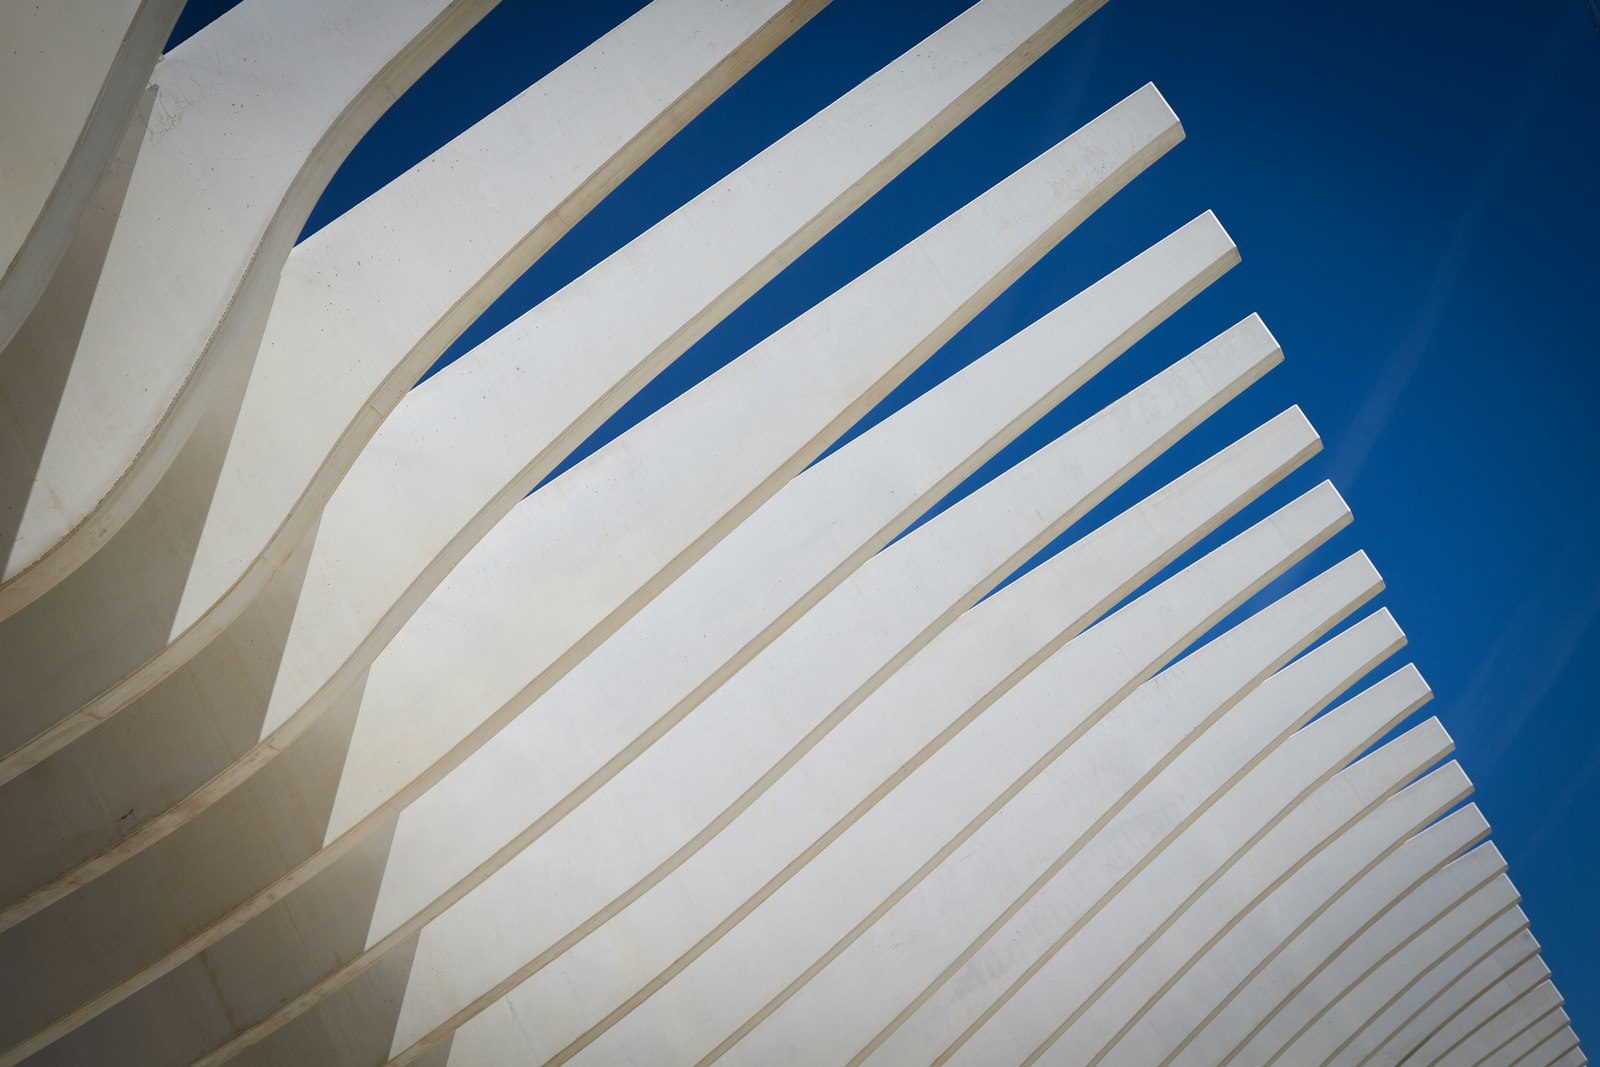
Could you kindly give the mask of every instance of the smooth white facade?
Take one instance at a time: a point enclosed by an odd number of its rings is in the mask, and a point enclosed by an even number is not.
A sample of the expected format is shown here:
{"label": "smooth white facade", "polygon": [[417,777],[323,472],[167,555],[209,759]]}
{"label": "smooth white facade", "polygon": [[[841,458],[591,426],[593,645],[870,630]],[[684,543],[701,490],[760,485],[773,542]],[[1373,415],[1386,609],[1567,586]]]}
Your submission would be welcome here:
{"label": "smooth white facade", "polygon": [[[166,56],[157,55],[179,4],[0,6],[0,36],[28,53],[0,79],[61,86],[0,105],[0,217],[0,389],[9,437],[0,611],[0,1063],[563,1063],[1577,1064],[1584,1061],[1500,858],[1438,720],[1403,726],[1431,694],[1414,667],[1384,665],[1405,642],[1366,555],[1317,551],[1351,519],[1333,485],[1309,485],[1270,513],[1255,503],[1321,447],[1304,415],[1292,408],[1111,516],[1094,509],[1284,358],[1253,314],[930,518],[948,493],[1240,259],[1217,218],[1201,215],[834,452],[828,447],[1083,220],[1184,137],[1168,101],[1147,84],[584,460],[541,486],[566,455],[656,374],[1100,6],[1099,0],[984,0],[425,383],[411,384],[496,296],[649,155],[822,7],[825,0],[657,0],[309,240],[290,246],[332,168],[389,103],[492,6],[491,0],[248,0]],[[270,164],[215,163],[237,143],[261,149]]]}

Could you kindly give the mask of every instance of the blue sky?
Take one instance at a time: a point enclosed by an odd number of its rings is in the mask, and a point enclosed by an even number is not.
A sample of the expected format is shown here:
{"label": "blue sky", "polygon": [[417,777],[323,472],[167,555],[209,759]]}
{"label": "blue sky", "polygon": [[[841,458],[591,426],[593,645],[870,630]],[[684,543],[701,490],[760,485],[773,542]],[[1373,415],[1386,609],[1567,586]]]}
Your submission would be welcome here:
{"label": "blue sky", "polygon": [[[868,417],[877,419],[1204,210],[1213,209],[1239,245],[1244,262],[974,477],[980,483],[1252,311],[1259,312],[1284,346],[1285,363],[1090,517],[1091,526],[1289,405],[1299,403],[1323,436],[1326,452],[1221,533],[1248,523],[1327,476],[1348,499],[1357,521],[1310,562],[1316,570],[1364,547],[1389,584],[1382,598],[1411,638],[1408,651],[1436,692],[1431,706],[1453,736],[1580,1036],[1600,1034],[1600,924],[1594,917],[1600,782],[1600,500],[1595,472],[1600,456],[1600,329],[1600,38],[1582,0],[1284,3],[1279,0],[1110,0],[1105,8],[694,348],[597,434],[589,449],[619,432],[1148,80],[1156,83],[1183,121],[1188,139],[1080,228]],[[836,0],[650,161],[550,252],[445,357],[459,356],[964,9],[966,0]],[[506,0],[376,125],[335,178],[308,227],[325,223],[641,7],[641,2]],[[228,3],[195,2],[175,36],[191,34]]]}

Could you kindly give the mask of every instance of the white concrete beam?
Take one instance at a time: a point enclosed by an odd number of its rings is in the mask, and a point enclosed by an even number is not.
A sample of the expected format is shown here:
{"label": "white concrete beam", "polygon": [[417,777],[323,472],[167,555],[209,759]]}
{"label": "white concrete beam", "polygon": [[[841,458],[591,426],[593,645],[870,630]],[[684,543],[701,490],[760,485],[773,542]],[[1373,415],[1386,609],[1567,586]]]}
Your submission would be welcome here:
{"label": "white concrete beam", "polygon": [[[46,597],[0,626],[14,702],[26,711],[9,730],[1,779],[58,748],[158,683],[223,631],[287,563],[376,426],[458,333],[601,197],[818,8],[823,0],[754,0],[731,7],[713,0],[658,0],[291,251],[265,324],[258,352],[240,360],[161,483],[108,544]],[[409,490],[424,493],[427,485],[406,479]]]}
{"label": "white concrete beam", "polygon": [[[426,637],[436,656],[449,641],[467,642],[483,660],[521,667],[532,652],[560,673],[592,648],[781,486],[1027,266],[1176,137],[1177,121],[1152,87],[1144,89],[1050,150],[631,431],[627,441],[596,455],[536,495],[498,533],[516,548],[487,547],[458,571],[484,588],[469,610],[451,615],[469,629]],[[208,754],[187,748],[181,768],[166,767],[111,804],[151,815],[33,890],[7,912],[12,922],[82,885],[174,830],[242,782],[307,730],[366,669],[403,620],[394,600],[418,599],[418,553],[397,524],[375,545],[369,531],[375,502],[338,496],[322,521],[297,600],[265,605],[287,614],[283,644],[220,642],[148,696],[139,716],[119,716],[122,764],[136,773],[141,751],[171,745],[173,734],[159,723],[199,710],[202,721],[245,719]],[[350,751],[395,773],[420,774],[480,725],[457,716],[453,703],[428,709],[409,680],[386,692],[389,671],[371,677]],[[505,605],[523,623],[509,631],[488,622],[506,595],[505,560],[534,561],[541,600]],[[420,537],[442,536],[439,513],[395,500]],[[456,684],[492,686],[493,675],[474,673]],[[462,589],[459,581],[436,598],[447,606]]]}
{"label": "white concrete beam", "polygon": [[1574,1043],[1569,1026],[1570,1017],[1558,1006],[1520,1034],[1510,1039],[1496,1051],[1478,1061],[1481,1067],[1512,1067],[1530,1058],[1541,1060],[1551,1058]]}
{"label": "white concrete beam", "polygon": [[[1521,909],[1513,907],[1466,940],[1374,1020],[1349,1047],[1332,1060],[1341,1067],[1351,1067],[1368,1062],[1381,1053],[1395,1036],[1446,995],[1469,973],[1492,954],[1506,948],[1509,943],[1526,934],[1528,921]],[[1529,946],[1524,955],[1537,951],[1537,943],[1528,935]]]}
{"label": "white concrete beam", "polygon": [[1546,1067],[1578,1049],[1579,1042],[1575,1034],[1568,1025],[1537,1044],[1517,1059],[1510,1061],[1513,1067]]}
{"label": "white concrete beam", "polygon": [[[1302,1018],[1321,1005],[1308,990],[1364,926],[1382,917],[1395,901],[1436,870],[1486,836],[1488,827],[1476,808],[1470,804],[1415,835],[1370,868],[1359,872],[1342,894],[1320,904],[1291,935],[1278,944],[1244,984],[1230,993],[1223,1007],[1188,1046],[1188,1055],[1212,1055],[1217,1047],[1244,1062],[1264,1063],[1276,1052],[1274,1027],[1280,1017]],[[1481,866],[1494,866],[1485,859],[1467,865],[1469,879],[1484,874]],[[1455,768],[1463,795],[1471,790],[1463,775]],[[1498,862],[1497,854],[1487,858]]]}
{"label": "white concrete beam", "polygon": [[[1301,651],[1377,591],[1381,584],[1365,560],[1356,558],[1313,580],[1192,654],[1112,709],[926,878],[727,1052],[723,1059],[736,1063],[792,1062],[810,1057],[844,1062],[858,1051],[935,976],[972,948],[996,918],[1025,904],[1028,893],[1056,872],[1239,701],[1247,700],[1263,676]],[[815,1019],[831,1020],[826,1033],[817,1033]]]}
{"label": "white concrete beam", "polygon": [[[699,819],[724,821],[735,813],[710,801],[749,804],[761,764],[747,771],[709,755],[728,743],[744,753],[798,756],[817,717],[838,702],[853,705],[1018,563],[1040,547],[1168,442],[1277,360],[1276,346],[1258,324],[1248,322],[872,559],[752,662],[718,689],[651,695],[649,656],[679,657],[671,641],[647,654],[699,592],[694,569],[676,586],[692,594],[688,602],[670,591],[505,730],[400,815],[364,951],[319,987],[324,996],[435,918],[457,926],[534,886],[552,905],[537,923],[473,962],[482,965],[524,951],[537,958],[541,944],[594,921],[593,910],[616,908],[652,881],[692,850]],[[1299,463],[1315,438],[1296,414],[1266,437],[1278,464]],[[800,494],[781,494],[768,505],[779,525],[806,526],[790,508],[817,504],[809,471]],[[763,541],[777,530],[765,522],[745,525],[703,563],[747,554],[746,532]],[[876,430],[815,469],[830,482],[858,444],[875,444]],[[827,681],[800,688],[794,683],[820,661],[831,664]],[[963,375],[924,400],[944,401],[970,384]],[[477,800],[488,782],[504,801],[487,815]],[[684,781],[696,782],[693,807],[669,799]],[[754,726],[750,708],[764,708],[758,736],[735,742]],[[610,857],[569,855],[600,844]],[[711,786],[736,768],[740,777],[713,790]],[[652,830],[654,815],[671,813],[669,824]],[[582,872],[584,885],[568,885],[569,872]],[[625,831],[633,844],[607,845]],[[895,433],[899,415],[880,426]],[[919,401],[904,414],[926,414]]]}
{"label": "white concrete beam", "polygon": [[[1268,855],[1282,846],[1270,838],[1196,898],[1146,949],[1141,947],[1106,991],[1098,993],[1059,1036],[1049,1058],[1084,1063],[1129,1062],[1130,1052],[1115,1052],[1117,1044],[1150,1014],[1162,1014],[1161,999],[1223,939],[1289,938],[1294,932],[1286,919],[1320,890],[1324,902],[1339,898],[1360,874],[1373,868],[1385,855],[1451,803],[1458,802],[1465,787],[1459,774],[1435,774],[1405,791],[1296,868]],[[1464,894],[1484,879],[1479,864],[1453,878],[1443,879],[1438,891],[1446,896]],[[1172,1002],[1174,1015],[1188,1017]],[[1336,982],[1325,973],[1318,980]]]}
{"label": "white concrete beam", "polygon": [[[839,835],[885,786],[927,758],[949,733],[1002,695],[1037,662],[1081,630],[1089,621],[1293,465],[1309,440],[1298,417],[1265,428],[1064,552],[954,622],[946,633],[913,644],[893,674],[868,662],[818,691],[765,687],[797,706],[788,712],[757,685],[728,709],[763,708],[762,716],[752,721],[748,711],[725,719],[710,704],[700,710],[698,737],[716,737],[716,727],[754,734],[760,751],[775,714],[806,716],[785,732],[802,743],[783,755],[781,740],[767,760],[743,773],[756,787],[725,812],[736,817],[724,830],[717,822],[657,887],[645,880],[595,916],[606,923],[592,939],[583,925],[499,984],[523,1006],[513,1017],[532,1020],[547,1015],[540,990],[548,980],[562,989],[574,973],[588,973],[594,982],[595,1019],[634,993],[639,979],[614,966],[614,937],[656,924],[649,916],[674,916],[659,961],[663,968],[730,910],[754,905],[740,893],[761,893],[796,856],[818,851]],[[839,633],[837,648],[811,638],[790,667],[774,663],[773,683],[810,661],[842,666],[859,640],[848,609],[818,634]],[[541,1025],[493,1035],[507,1017],[503,1008],[473,1020],[474,1033],[495,1048],[506,1039],[555,1053],[575,1019],[554,1029]],[[1082,449],[1071,433],[1000,480],[1046,485],[1076,465],[1064,460]],[[985,489],[939,517],[879,558],[958,517],[963,522],[993,511]],[[911,557],[896,567],[909,589],[942,572]],[[887,586],[858,600],[861,605],[896,603]],[[695,891],[709,884],[721,887],[715,895]]]}
{"label": "white concrete beam", "polygon": [[1471,992],[1444,1021],[1433,1029],[1419,1045],[1415,1046],[1403,1062],[1429,1067],[1437,1063],[1508,1009],[1515,1007],[1525,995],[1548,982],[1550,971],[1539,955],[1532,955],[1497,975],[1487,968],[1489,980],[1474,991],[1470,987],[1462,992]]}
{"label": "white concrete beam", "polygon": [[[997,936],[992,943],[1008,962],[1002,976],[984,983],[988,991],[973,994],[959,1022],[948,1023],[923,1013],[924,1025],[939,1035],[935,1055],[947,1059],[958,1055],[1035,975],[1060,958],[1061,951],[1115,899],[1117,893],[1176,845],[1178,863],[1209,840],[1232,841],[1230,856],[1244,856],[1271,835],[1294,842],[1289,857],[1313,855],[1338,827],[1374,807],[1448,749],[1448,741],[1435,726],[1411,731],[1404,744],[1387,746],[1380,754],[1341,771],[1359,752],[1413,711],[1427,693],[1409,670],[1392,676],[1297,732],[1232,781],[1215,801],[1190,815],[1186,809],[1147,830],[1135,816],[1108,838],[1108,848],[1130,838],[1136,843],[1129,860],[1104,872],[1092,864],[1021,916],[1028,939],[1020,942]],[[1019,1055],[1027,1055],[1061,1019],[1060,1006],[1046,1016],[1033,1044]],[[981,969],[984,953],[967,966]]]}
{"label": "white concrete beam", "polygon": [[[1436,773],[1406,795],[1407,801],[1377,807],[1375,798],[1348,790],[1320,802],[1314,797],[1290,819],[1253,841],[1261,816],[1219,828],[1228,808],[1219,808],[1119,891],[1087,922],[1077,924],[1042,967],[1010,995],[950,1061],[955,1064],[993,1062],[996,1052],[1015,1049],[1024,1061],[1088,1059],[1112,1033],[1086,1033],[1080,1046],[1064,1035],[1098,1002],[1099,993],[1142,946],[1159,937],[1175,912],[1182,916],[1206,890],[1230,878],[1236,883],[1215,894],[1225,900],[1251,900],[1251,888],[1319,868],[1350,848],[1391,841],[1457,799],[1464,788],[1458,774]],[[1350,840],[1336,835],[1349,821],[1366,813],[1362,829]],[[1132,904],[1144,894],[1153,894],[1148,912],[1129,921]],[[1242,848],[1250,849],[1241,862],[1231,862]],[[1080,974],[1072,964],[1081,959],[1085,964]],[[1403,779],[1387,786],[1391,792]]]}
{"label": "white concrete beam", "polygon": [[[609,1063],[644,1062],[653,1056],[698,1057],[729,1046],[766,1006],[857,927],[894,903],[1101,715],[1209,627],[1348,520],[1342,503],[1327,487],[1314,491],[1202,559],[1070,643],[941,748],[824,850],[825,861],[808,863],[718,940],[675,964],[669,979],[629,1012],[596,1028],[567,1050],[578,1060]],[[405,1012],[400,1039],[407,1037]]]}
{"label": "white concrete beam", "polygon": [[12,444],[0,452],[0,486],[7,495],[7,527],[0,541],[0,617],[12,614],[56,584],[97,550],[147,496],[191,433],[222,374],[251,352],[285,257],[322,188],[352,144],[397,96],[492,5],[492,0],[250,0],[232,9],[164,57],[153,73],[154,109],[81,330],[43,345],[10,345],[0,366],[1,423]]}
{"label": "white concrete beam", "polygon": [[[683,557],[683,548],[704,552],[708,536],[702,524],[731,505],[723,530],[782,483],[783,468],[773,475],[762,464],[799,465],[834,432],[823,427],[844,424],[867,403],[864,396],[838,414],[840,398],[861,397],[881,368],[905,370],[905,350],[926,346],[921,330],[952,331],[981,305],[963,283],[985,292],[993,289],[983,270],[1017,270],[1016,255],[1035,256],[1048,246],[1029,240],[1031,230],[1005,224],[1064,198],[1055,226],[1067,225],[1083,196],[1094,197],[1118,166],[1105,141],[1093,135],[1105,124],[1086,131],[954,217],[723,372],[521,506],[523,518],[480,547],[486,561],[473,571],[472,622],[485,663],[514,678],[508,696],[528,686],[527,650],[544,645],[562,670],[581,654],[566,651],[575,641],[599,642],[573,625],[606,624],[606,603],[595,596],[598,573],[615,581],[617,599],[638,606],[626,583],[651,580],[649,568]],[[342,782],[364,805],[376,790],[395,789],[428,770],[475,730],[458,712],[462,698],[503,721],[521,707],[473,699],[474,689],[432,689],[440,696],[433,728],[412,676],[420,661],[402,646],[366,682],[353,748],[385,777]],[[1239,387],[1277,359],[1276,346],[1258,323],[1246,323],[1200,374],[1215,374],[1223,392]],[[480,687],[500,684],[492,669],[461,674],[432,623],[421,629],[442,682]],[[1226,238],[1212,220],[1205,220],[1189,235],[1200,242],[1202,273],[1231,255]],[[865,323],[894,293],[913,289],[921,294],[893,323],[874,333]],[[740,459],[691,460],[679,445],[705,436],[720,419],[728,429],[709,435],[712,451],[738,448]],[[534,565],[527,579],[544,599],[532,602],[506,581],[506,564]],[[1135,125],[1141,112],[1163,130],[1164,105],[1151,93],[1134,98]],[[571,610],[553,614],[552,573],[572,582]],[[137,830],[94,861],[108,868],[132,853]],[[906,274],[927,272],[931,261],[941,261],[942,278],[956,290],[912,282]],[[778,408],[764,415],[749,404],[750,390],[771,397]],[[224,686],[238,669],[230,647],[215,677]],[[504,605],[521,625],[500,625],[485,594]],[[54,884],[67,891],[83,884],[84,864]],[[1143,134],[1112,123],[1110,136],[1143,143]],[[163,829],[185,822],[199,809],[185,803]],[[394,716],[376,720],[376,739],[361,730],[387,707]],[[449,584],[440,596],[448,613],[457,602]],[[1088,154],[1095,158],[1088,175],[1073,172]],[[947,256],[964,264],[966,279],[942,260]],[[178,915],[179,927],[193,929],[192,916]],[[479,744],[499,723],[476,730]],[[549,543],[546,549],[529,549],[532,537]],[[785,419],[792,428],[789,434],[773,432]],[[547,643],[534,638],[538,626],[551,637]],[[752,422],[762,429],[759,438],[748,438]],[[825,373],[830,362],[839,369],[835,380]],[[584,561],[599,548],[606,560]],[[799,447],[800,457],[786,458],[784,450]],[[125,715],[113,725],[142,723]],[[47,928],[70,925],[62,915]],[[997,228],[1008,232],[998,241],[989,236]],[[617,533],[600,537],[597,528],[613,528]],[[1242,359],[1238,369],[1218,370]],[[681,541],[668,534],[675,523]]]}
{"label": "white concrete beam", "polygon": [[1499,875],[1442,910],[1422,917],[1424,922],[1407,940],[1377,954],[1371,972],[1334,1001],[1285,1051],[1286,1056],[1314,1056],[1317,1062],[1329,1063],[1355,1049],[1373,1049],[1371,1025],[1446,961],[1450,954],[1484,931],[1496,927],[1498,919],[1511,917],[1519,896],[1504,875]]}
{"label": "white concrete beam", "polygon": [[0,354],[5,351],[45,289],[71,243],[78,224],[126,136],[157,59],[183,5],[182,0],[57,0],[48,4],[8,4],[0,14],[0,38],[6,42],[6,62],[0,65]]}
{"label": "white concrete beam", "polygon": [[[1061,868],[1000,915],[974,944],[941,973],[858,1053],[852,1062],[932,1062],[1012,984],[1039,961],[1048,946],[1107,899],[1113,886],[1149,861],[1242,781],[1258,763],[1272,755],[1285,739],[1404,642],[1387,613],[1379,612],[1284,668],[1229,711],[1135,797],[1132,803],[1077,854],[1065,856]],[[1056,913],[1050,905],[1053,896],[1067,909]]]}
{"label": "white concrete beam", "polygon": [[1431,1063],[1451,1067],[1480,1067],[1508,1044],[1544,1021],[1560,1009],[1563,999],[1551,982],[1545,980],[1501,1009]]}

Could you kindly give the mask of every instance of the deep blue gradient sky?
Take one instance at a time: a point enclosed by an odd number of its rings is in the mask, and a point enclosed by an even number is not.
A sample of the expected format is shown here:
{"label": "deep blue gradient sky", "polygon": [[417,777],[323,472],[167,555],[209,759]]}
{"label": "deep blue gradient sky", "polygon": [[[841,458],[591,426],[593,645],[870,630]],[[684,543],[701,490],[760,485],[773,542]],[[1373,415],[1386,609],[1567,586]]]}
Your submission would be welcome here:
{"label": "deep blue gradient sky", "polygon": [[[880,417],[1202,211],[1212,208],[1240,246],[1244,262],[975,477],[983,481],[1254,310],[1284,346],[1286,363],[1090,517],[1090,527],[1289,405],[1299,403],[1323,436],[1327,451],[1221,533],[1224,537],[1328,476],[1351,503],[1357,522],[1269,595],[1363,547],[1389,582],[1382,598],[1411,638],[1408,654],[1436,690],[1431,707],[1451,731],[1580,1035],[1600,1041],[1600,923],[1594,918],[1600,788],[1600,478],[1596,315],[1600,310],[1600,40],[1582,0],[1305,4],[1266,0],[1114,0],[678,362],[597,435],[594,446],[630,425],[1146,81],[1154,81],[1183,120],[1188,139],[1070,237],[868,418]],[[532,269],[448,355],[456,358],[962,10],[967,0],[837,0],[673,141]],[[309,226],[325,223],[623,19],[641,2],[506,0],[376,126],[335,179]],[[191,33],[227,4],[195,3],[177,35]]]}

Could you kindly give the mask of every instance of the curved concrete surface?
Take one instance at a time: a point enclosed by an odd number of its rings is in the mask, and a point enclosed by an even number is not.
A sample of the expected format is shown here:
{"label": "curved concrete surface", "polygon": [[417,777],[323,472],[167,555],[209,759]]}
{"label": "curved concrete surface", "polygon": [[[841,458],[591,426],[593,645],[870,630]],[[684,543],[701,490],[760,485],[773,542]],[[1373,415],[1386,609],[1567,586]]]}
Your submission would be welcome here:
{"label": "curved concrete surface", "polygon": [[[667,712],[686,714],[690,700],[730,674],[823,594],[1047,406],[1100,366],[1171,306],[1232,261],[1232,245],[1213,220],[1202,217],[796,479],[588,659],[551,700],[579,709],[609,702],[634,708],[640,724]],[[1163,376],[1058,445],[1033,466],[1047,473],[1065,455],[1095,456],[1104,481],[1080,486],[1060,507],[1078,515],[1162,445],[1187,428],[1278,358],[1270,337],[1253,319],[1235,331],[1235,339]],[[307,820],[303,807],[277,805],[243,826],[209,818],[203,830],[124,877],[120,873],[62,914],[46,913],[28,940],[56,938],[42,931],[81,926],[95,912],[112,925],[125,925],[156,871],[182,868],[182,857],[287,819]],[[256,911],[338,859],[353,834],[417,791],[402,779],[347,792],[343,781],[332,823],[312,822],[292,837],[280,828],[272,836],[284,841],[308,841],[326,846],[262,890]],[[177,927],[164,932],[147,918],[137,942],[126,940],[116,955],[99,953],[68,970],[79,991],[93,972],[111,975],[181,945],[192,954],[225,931],[194,935],[213,917],[235,925],[250,913],[228,912],[229,899],[186,889],[170,902]],[[1023,528],[969,544],[960,553],[970,564],[989,559],[972,577],[951,579],[980,587],[982,569],[1000,567],[1056,534],[1066,519],[1040,527],[1026,518],[1042,494],[1029,481],[1008,490]],[[396,657],[382,656],[373,671],[404,670],[410,679],[393,687],[399,693],[439,688],[455,675],[456,658],[408,645],[403,633]],[[456,775],[467,784],[460,847],[489,831],[471,801],[500,764],[492,754],[474,759]],[[282,756],[312,774],[324,746],[317,737]],[[529,671],[511,658],[503,692],[516,702],[529,684]],[[506,604],[524,603],[540,586],[536,570],[527,589],[507,588],[504,567],[494,568]],[[415,867],[394,860],[395,871],[442,871],[433,842]],[[1291,455],[1303,456],[1315,438],[1290,423]],[[424,611],[416,621],[423,639],[452,626]],[[991,527],[974,503],[959,510],[976,534]],[[727,607],[732,590],[745,590],[749,619]],[[773,586],[771,607],[749,593],[763,583]],[[698,638],[690,649],[672,638],[687,627]],[[488,721],[496,711],[495,697],[473,715]],[[959,433],[949,428],[953,412],[969,414]],[[474,706],[456,691],[455,715]],[[419,671],[436,673],[437,681],[418,684]],[[730,659],[718,664],[714,635]],[[490,617],[490,628],[521,632]],[[451,598],[482,605],[481,596]]]}
{"label": "curved concrete surface", "polygon": [[[411,394],[378,431],[329,509],[355,508],[363,548],[370,546],[365,523],[376,508],[392,512],[391,533],[401,577],[417,586],[376,593],[371,626],[403,617],[474,541],[640,386],[1014,76],[1039,52],[1098,7],[1098,0],[984,0],[945,27]],[[237,514],[221,510],[213,534],[216,574],[180,559],[182,582],[133,597],[132,604],[160,603],[162,613],[131,630],[119,626],[126,583],[141,576],[128,560],[106,565],[120,577],[83,576],[57,624],[31,623],[7,631],[0,650],[18,647],[19,707],[5,730],[0,779],[16,774],[94,727],[197,652],[265,574],[251,559],[274,529],[277,553],[294,546],[271,507],[256,516],[256,533],[240,537]],[[253,578],[213,613],[211,594],[192,597],[191,610],[209,615],[173,623],[178,588],[222,589],[242,565]],[[231,439],[234,411],[224,411],[216,448],[198,448],[192,480],[215,482],[220,442]],[[85,617],[98,621],[90,638],[29,639]],[[124,650],[113,669],[81,669],[102,645]],[[416,530],[418,497],[433,499],[434,527]],[[178,545],[201,537],[204,517],[192,519]],[[152,512],[148,524],[169,524],[168,512]],[[685,250],[705,249],[687,270]],[[247,483],[241,502],[254,514]]]}
{"label": "curved concrete surface", "polygon": [[[776,333],[609,448],[533,497],[498,534],[519,541],[516,553],[539,560],[545,642],[514,630],[517,650],[543,649],[557,668],[580,657],[762,502],[1094,207],[1173,141],[1177,122],[1153,88],[1134,95]],[[383,640],[399,628],[394,611],[379,615],[390,594],[416,597],[419,554],[399,518],[381,552],[364,533],[374,514],[406,515],[417,540],[449,543],[449,508],[423,508],[392,479],[381,478],[371,488],[393,498],[390,505],[337,493],[313,544],[297,602],[265,604],[290,615],[281,644],[256,643],[253,662],[242,642],[221,643],[145,698],[149,714],[172,717],[199,703],[208,724],[243,716],[218,763],[207,767],[192,748],[185,753],[185,779],[165,770],[113,803],[152,816],[128,827],[115,843],[29,892],[9,914],[22,917],[77,888],[175,829],[242,782],[305,731],[363,673]],[[376,737],[355,736],[351,747],[393,767],[398,758],[418,774],[472,729],[446,706],[422,715],[409,683],[387,699],[372,690],[369,679],[365,721]],[[124,716],[123,763],[136,771],[140,747],[160,753],[176,736],[132,714]],[[451,488],[460,500],[476,481],[459,473],[462,452],[451,450]],[[471,632],[482,642],[511,635],[481,623]],[[508,591],[497,572],[488,592],[503,597]],[[403,731],[399,746],[384,743],[384,729]],[[499,572],[492,546],[477,557]],[[572,588],[564,595],[549,584],[558,577]],[[364,485],[358,470],[344,488]],[[632,472],[642,463],[654,471],[645,477]],[[403,718],[378,719],[385,707]],[[521,425],[538,425],[523,408]],[[493,611],[479,602],[473,615]]]}
{"label": "curved concrete surface", "polygon": [[[732,10],[712,0],[665,0],[652,4],[296,248],[288,256],[256,353],[227,379],[182,451],[143,505],[97,554],[43,598],[0,625],[0,640],[13,681],[9,698],[26,711],[8,734],[7,776],[42,758],[155,685],[211,641],[253,600],[306,536],[343,474],[378,425],[459,332],[600,198],[820,6],[821,0],[753,0]],[[589,103],[576,114],[568,103],[576,95]]]}
{"label": "curved concrete surface", "polygon": [[48,284],[74,236],[78,222],[125,137],[156,62],[182,8],[182,0],[57,0],[48,4],[13,5],[0,15],[5,60],[0,65],[0,278],[0,353],[4,353]]}
{"label": "curved concrete surface", "polygon": [[1583,1057],[1499,854],[1437,719],[1400,731],[1431,694],[1414,667],[1382,668],[1405,640],[1386,610],[1355,618],[1383,584],[1359,550],[1256,599],[1350,521],[1327,483],[1268,514],[1242,514],[1320,447],[1293,408],[1108,519],[1095,509],[1282,358],[1252,315],[976,488],[973,473],[1239,259],[1216,219],[1204,214],[822,458],[860,419],[1075,226],[1183,136],[1174,114],[1147,85],[545,485],[555,467],[653,377],[1101,5],[1099,0],[983,0],[417,388],[412,383],[500,292],[615,185],[826,1],[654,0],[471,129],[291,250],[320,186],[370,121],[492,4],[492,0],[247,0],[157,62],[175,0],[62,1],[0,12],[15,60],[0,77],[60,91],[0,101],[0,252],[1,451],[0,728],[0,1063],[81,1064],[918,1063],[1567,1065]]}
{"label": "curved concrete surface", "polygon": [[[51,588],[97,550],[145,499],[187,440],[221,376],[253,349],[282,265],[317,196],[350,146],[398,95],[493,4],[491,0],[250,0],[235,7],[163,58],[153,74],[154,109],[82,329],[49,345],[9,348],[0,369],[0,389],[14,446],[0,454],[0,481],[8,499],[0,615],[9,615]],[[233,147],[248,127],[251,150]]]}

